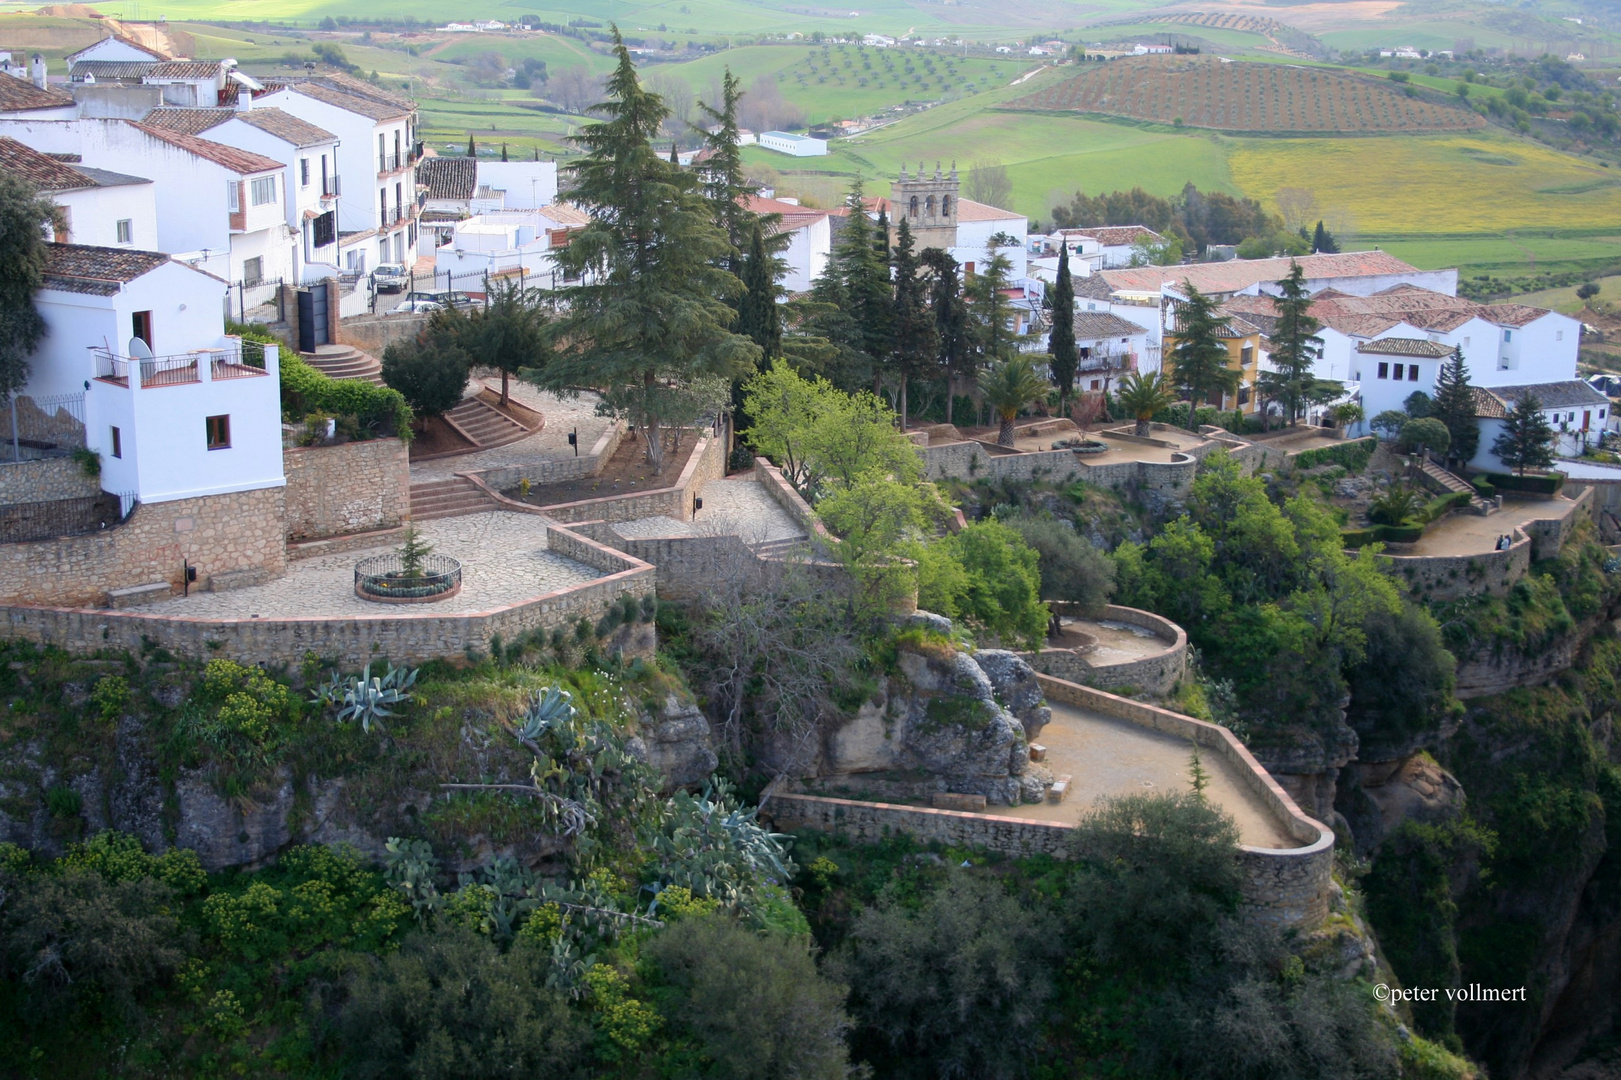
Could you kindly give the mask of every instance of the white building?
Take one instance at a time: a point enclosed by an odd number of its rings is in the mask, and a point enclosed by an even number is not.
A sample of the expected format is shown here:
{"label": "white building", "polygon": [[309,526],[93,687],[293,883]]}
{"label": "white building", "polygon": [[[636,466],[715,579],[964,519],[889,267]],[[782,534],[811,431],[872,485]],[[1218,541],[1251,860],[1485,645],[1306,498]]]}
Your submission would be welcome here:
{"label": "white building", "polygon": [[1072,315],[1076,343],[1080,358],[1077,366],[1076,389],[1084,391],[1109,392],[1114,381],[1127,371],[1136,370],[1149,353],[1150,332],[1147,328],[1109,312],[1079,311]]}
{"label": "white building", "polygon": [[275,107],[334,134],[338,140],[338,176],[342,178],[337,203],[340,242],[348,270],[363,271],[380,263],[412,264],[416,260],[418,208],[414,165],[420,153],[415,141],[416,110],[413,102],[346,75],[332,74],[303,79],[270,81],[268,93],[255,99],[255,106]]}
{"label": "white building", "polygon": [[776,228],[776,235],[788,235],[787,245],[779,254],[786,265],[786,271],[779,283],[788,294],[808,291],[814,282],[825,271],[831,252],[831,215],[827,212],[780,200],[752,197],[745,201],[746,208],[755,213],[780,215],[780,222]]}
{"label": "white building", "polygon": [[83,61],[117,61],[156,62],[171,59],[166,54],[142,45],[128,38],[114,35],[100,39],[95,43],[66,56],[65,61],[70,66]]}
{"label": "white building", "polygon": [[555,161],[489,161],[476,159],[477,197],[497,202],[497,209],[539,209],[555,202],[558,194],[558,167]]}
{"label": "white building", "polygon": [[1468,464],[1471,468],[1494,472],[1510,471],[1490,448],[1504,431],[1509,412],[1525,398],[1534,397],[1555,435],[1554,452],[1559,457],[1578,457],[1591,445],[1598,442],[1610,419],[1611,403],[1605,395],[1581,380],[1572,379],[1548,383],[1475,388],[1476,415],[1479,419],[1480,437],[1477,452]]}
{"label": "white building", "polygon": [[758,135],[758,144],[763,148],[796,157],[825,156],[828,152],[828,141],[779,131],[767,131]]}
{"label": "white building", "polygon": [[337,218],[338,182],[337,164],[338,142],[336,135],[274,107],[250,107],[208,130],[206,139],[280,161],[283,165],[282,184],[286,225],[298,235],[293,250],[293,281],[303,284],[338,275]]}
{"label": "white building", "polygon": [[157,243],[157,219],[154,184],[148,179],[62,161],[36,151],[14,139],[0,136],[0,170],[24,178],[61,207],[64,230],[51,230],[53,240],[65,243],[82,243],[123,248],[152,247]]}
{"label": "white building", "polygon": [[1165,239],[1155,231],[1139,225],[1061,229],[1054,232],[1053,237],[1065,239],[1073,249],[1079,244],[1093,243],[1101,257],[1102,269],[1130,268],[1139,244],[1159,244]]}
{"label": "white building", "polygon": [[1422,271],[1389,254],[1377,251],[1312,255],[1172,266],[1154,266],[1102,271],[1113,289],[1137,292],[1156,292],[1164,285],[1178,286],[1188,280],[1203,293],[1221,295],[1277,295],[1277,281],[1288,275],[1292,263],[1301,265],[1307,291],[1315,294],[1329,287],[1345,294],[1367,296],[1395,286],[1408,285],[1454,297],[1457,290],[1457,269]]}
{"label": "white building", "polygon": [[557,203],[535,210],[492,211],[455,222],[448,242],[436,249],[433,287],[484,295],[491,280],[510,277],[527,287],[549,291],[580,280],[566,276],[553,259],[556,251],[566,245],[572,236],[591,221],[586,214],[568,203]]}
{"label": "white building", "polygon": [[277,349],[270,347],[244,355],[240,340],[224,335],[220,298],[225,282],[159,253],[54,243],[36,304],[50,331],[32,358],[32,374],[26,393],[34,399],[82,391],[87,446],[100,455],[102,488],[147,503],[283,486]]}

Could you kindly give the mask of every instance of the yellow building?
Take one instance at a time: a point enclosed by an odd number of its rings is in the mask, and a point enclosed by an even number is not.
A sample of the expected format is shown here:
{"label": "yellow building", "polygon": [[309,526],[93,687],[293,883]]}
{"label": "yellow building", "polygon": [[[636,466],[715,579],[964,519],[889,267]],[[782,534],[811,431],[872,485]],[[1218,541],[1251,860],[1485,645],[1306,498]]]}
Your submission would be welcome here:
{"label": "yellow building", "polygon": [[[1220,334],[1229,353],[1229,368],[1239,372],[1239,384],[1236,394],[1224,394],[1221,401],[1202,402],[1226,411],[1238,410],[1247,415],[1253,415],[1258,409],[1257,381],[1259,374],[1262,332],[1259,327],[1238,316],[1229,316],[1228,326]],[[1174,384],[1174,351],[1179,340],[1169,328],[1164,335],[1162,358],[1162,369],[1166,378]]]}

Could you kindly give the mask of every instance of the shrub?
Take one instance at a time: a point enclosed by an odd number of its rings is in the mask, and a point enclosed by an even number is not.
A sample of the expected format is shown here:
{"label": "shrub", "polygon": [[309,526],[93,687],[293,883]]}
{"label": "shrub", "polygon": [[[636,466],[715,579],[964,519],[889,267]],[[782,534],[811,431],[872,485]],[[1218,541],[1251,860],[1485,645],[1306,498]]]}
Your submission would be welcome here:
{"label": "shrub", "polygon": [[1437,520],[1452,510],[1468,506],[1475,493],[1468,491],[1449,493],[1431,500],[1424,505],[1415,516],[1420,521],[1427,524]]}
{"label": "shrub", "polygon": [[386,348],[382,361],[382,376],[388,386],[401,394],[416,415],[437,416],[461,402],[470,364],[466,353],[457,348],[445,347],[436,343],[411,340],[393,343]]}
{"label": "shrub", "polygon": [[1340,465],[1353,475],[1361,474],[1366,468],[1376,446],[1376,440],[1371,437],[1304,451],[1293,458],[1296,469],[1309,469],[1328,464]]}
{"label": "shrub", "polygon": [[773,1080],[781,1076],[810,1080],[841,1080],[849,1074],[844,1034],[851,1024],[843,1009],[846,988],[819,974],[808,941],[748,930],[724,915],[684,918],[650,940],[645,950],[670,990],[660,996],[660,1010],[671,1025],[692,1037],[709,1065],[702,1075],[733,1080]]}
{"label": "shrub", "polygon": [[1555,472],[1548,474],[1531,474],[1521,475],[1492,473],[1487,475],[1487,481],[1499,491],[1514,491],[1548,495],[1557,494],[1562,488],[1566,478],[1565,474]]}
{"label": "shrub", "polygon": [[291,351],[283,351],[280,362],[282,407],[285,417],[299,418],[318,412],[328,415],[353,415],[363,429],[410,440],[413,415],[410,406],[398,391],[356,379],[333,379],[309,365]]}
{"label": "shrub", "polygon": [[1008,522],[1037,554],[1040,579],[1040,594],[1043,600],[1079,603],[1088,613],[1098,613],[1106,606],[1114,588],[1114,565],[1107,555],[1078,533],[1071,523],[1052,519],[1021,517]]}
{"label": "shrub", "polygon": [[1492,499],[1497,493],[1497,486],[1484,476],[1476,476],[1472,481],[1474,487],[1479,495],[1484,499]]}
{"label": "shrub", "polygon": [[958,533],[936,542],[950,551],[965,571],[967,587],[954,601],[958,613],[987,632],[1007,642],[1038,649],[1045,636],[1048,618],[1047,608],[1039,599],[1041,582],[1037,554],[1014,529],[993,519],[971,524]]}

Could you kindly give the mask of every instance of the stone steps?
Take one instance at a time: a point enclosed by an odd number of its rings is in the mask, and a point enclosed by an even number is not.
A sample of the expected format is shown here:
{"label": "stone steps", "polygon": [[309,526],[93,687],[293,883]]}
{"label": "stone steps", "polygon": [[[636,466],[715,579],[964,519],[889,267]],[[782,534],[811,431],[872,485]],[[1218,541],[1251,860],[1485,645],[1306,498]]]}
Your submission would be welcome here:
{"label": "stone steps", "polygon": [[1474,488],[1468,482],[1430,461],[1426,460],[1421,463],[1420,470],[1427,476],[1441,485],[1448,491],[1453,493],[1466,492],[1474,493]]}
{"label": "stone steps", "polygon": [[531,431],[511,417],[476,396],[465,399],[442,416],[453,428],[480,449],[504,445],[526,437]]}
{"label": "stone steps", "polygon": [[775,558],[779,559],[810,554],[808,540],[802,536],[783,539],[766,541],[753,545],[753,551],[762,558]]}
{"label": "stone steps", "polygon": [[361,380],[380,386],[384,385],[379,360],[348,345],[330,344],[320,346],[312,353],[300,353],[301,357],[313,367],[332,378]]}
{"label": "stone steps", "polygon": [[413,483],[410,490],[410,518],[417,522],[484,512],[499,508],[495,500],[482,489],[464,478],[457,477],[453,479]]}

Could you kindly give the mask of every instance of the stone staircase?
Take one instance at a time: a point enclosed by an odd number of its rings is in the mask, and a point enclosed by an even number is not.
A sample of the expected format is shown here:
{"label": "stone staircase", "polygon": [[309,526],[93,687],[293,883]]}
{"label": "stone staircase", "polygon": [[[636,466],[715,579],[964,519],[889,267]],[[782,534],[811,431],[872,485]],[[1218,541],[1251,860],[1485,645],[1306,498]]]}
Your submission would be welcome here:
{"label": "stone staircase", "polygon": [[413,483],[410,489],[410,519],[415,522],[472,514],[498,509],[499,505],[489,494],[472,482],[462,477],[454,477],[447,480],[426,481]]}
{"label": "stone staircase", "polygon": [[1471,496],[1469,512],[1482,516],[1488,516],[1499,508],[1495,501],[1480,498],[1475,492],[1475,488],[1464,479],[1428,460],[1424,460],[1420,466],[1420,471],[1433,482],[1443,488],[1449,493],[1468,492]]}
{"label": "stone staircase", "polygon": [[752,545],[752,549],[758,557],[769,559],[787,559],[793,557],[804,557],[811,554],[809,542],[806,537],[794,537],[790,538],[767,541]]}
{"label": "stone staircase", "polygon": [[478,448],[483,449],[504,445],[526,437],[532,432],[514,419],[475,395],[465,399],[456,406],[443,414],[443,419]]}
{"label": "stone staircase", "polygon": [[378,386],[384,385],[380,370],[380,362],[371,356],[348,345],[330,344],[318,346],[313,353],[300,353],[303,359],[318,370],[334,379],[354,379],[368,382]]}

